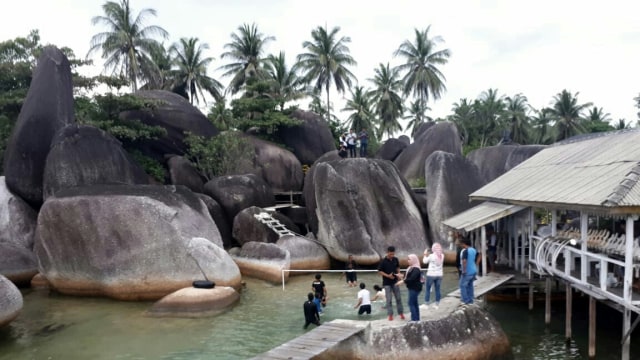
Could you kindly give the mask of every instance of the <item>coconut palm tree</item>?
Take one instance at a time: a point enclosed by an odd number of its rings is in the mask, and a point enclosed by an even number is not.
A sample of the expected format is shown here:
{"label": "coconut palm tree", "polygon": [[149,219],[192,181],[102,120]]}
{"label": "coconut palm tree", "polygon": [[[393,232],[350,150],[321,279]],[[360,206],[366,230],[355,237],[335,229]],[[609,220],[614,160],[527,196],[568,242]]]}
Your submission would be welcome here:
{"label": "coconut palm tree", "polygon": [[488,89],[487,91],[483,91],[478,99],[474,103],[474,109],[475,121],[479,124],[480,138],[479,147],[484,147],[490,144],[497,144],[502,137],[500,119],[504,117],[505,105],[504,96],[499,95],[497,89]]}
{"label": "coconut palm tree", "polygon": [[530,139],[530,128],[529,119],[527,113],[529,108],[526,96],[517,93],[514,97],[506,97],[504,101],[506,104],[503,116],[509,133],[509,140],[521,144],[527,144]]}
{"label": "coconut palm tree", "polygon": [[402,84],[398,69],[391,69],[388,63],[385,65],[379,64],[378,68],[374,69],[375,74],[374,78],[368,80],[372,83],[374,87],[370,94],[375,105],[376,114],[379,120],[380,129],[377,133],[381,135],[386,132],[391,137],[395,131],[402,131],[402,127],[399,121],[403,113],[403,105],[401,96],[399,94],[402,88]]}
{"label": "coconut palm tree", "polygon": [[121,0],[120,2],[108,1],[102,6],[105,16],[97,16],[92,19],[92,25],[102,24],[108,27],[107,31],[94,35],[91,40],[88,56],[100,50],[102,53],[101,57],[106,60],[104,66],[106,70],[111,70],[113,74],[125,75],[129,80],[131,87],[134,92],[138,90],[138,79],[145,80],[151,78],[156,68],[150,58],[150,53],[157,47],[163,46],[152,37],[156,36],[166,39],[169,35],[163,28],[153,25],[145,27],[145,20],[150,16],[156,16],[156,11],[152,9],[143,9],[135,16],[128,0]]}
{"label": "coconut palm tree", "polygon": [[311,32],[312,41],[303,41],[303,47],[306,52],[298,55],[296,69],[299,69],[303,79],[303,82],[308,84],[315,83],[314,88],[318,91],[322,91],[323,87],[326,92],[327,98],[328,119],[331,119],[330,106],[330,88],[333,83],[338,91],[344,93],[346,88],[350,88],[355,76],[348,68],[348,66],[354,66],[358,63],[350,56],[350,51],[347,45],[352,40],[345,36],[338,38],[338,33],[341,27],[334,27],[329,33],[326,28],[319,26]]}
{"label": "coconut palm tree", "polygon": [[291,68],[291,69],[286,66],[285,53],[281,51],[277,56],[269,55],[265,64],[265,68],[268,74],[268,78],[271,82],[274,96],[278,99],[280,110],[284,110],[284,107],[287,102],[301,98],[305,95],[302,83],[295,69]]}
{"label": "coconut palm tree", "polygon": [[352,112],[347,119],[347,127],[358,131],[361,129],[374,129],[373,125],[375,122],[375,116],[372,110],[372,100],[368,92],[364,90],[364,88],[360,86],[356,86],[353,90],[350,90],[351,94],[351,98],[347,100],[345,107],[341,110]]}
{"label": "coconut palm tree", "polygon": [[410,105],[407,109],[408,114],[402,118],[410,120],[406,128],[411,129],[411,136],[413,137],[422,124],[426,121],[434,121],[432,117],[426,115],[427,111],[431,110],[422,100],[418,99],[410,103]]}
{"label": "coconut palm tree", "polygon": [[209,48],[208,44],[199,42],[198,38],[181,38],[179,42],[173,44],[169,51],[172,57],[173,63],[176,68],[173,73],[174,86],[181,87],[185,89],[191,104],[195,102],[199,104],[201,99],[206,103],[203,90],[210,94],[216,101],[220,100],[222,96],[223,85],[213,78],[207,75],[207,69],[213,58],[204,56],[203,51]]}
{"label": "coconut palm tree", "polygon": [[532,127],[532,132],[531,139],[534,144],[548,144],[552,143],[555,136],[553,133],[553,129],[550,125],[553,121],[550,109],[549,108],[545,108],[538,110],[531,108],[534,114],[531,119]]}
{"label": "coconut palm tree", "polygon": [[632,124],[627,122],[626,121],[625,119],[621,118],[615,123],[614,128],[616,130],[623,130],[632,128]]}
{"label": "coconut palm tree", "polygon": [[446,89],[445,82],[445,78],[438,66],[446,64],[451,54],[449,49],[439,50],[437,48],[439,43],[443,41],[439,36],[429,38],[430,26],[421,31],[415,28],[415,39],[413,43],[406,39],[394,53],[394,56],[404,58],[405,63],[397,67],[402,72],[406,72],[402,80],[404,85],[404,92],[405,96],[412,94],[426,103],[430,99],[437,100]]}
{"label": "coconut palm tree", "polygon": [[244,24],[238,27],[236,32],[231,34],[232,41],[224,45],[224,48],[228,50],[221,55],[221,59],[229,59],[233,62],[219,67],[226,72],[222,75],[225,77],[233,76],[229,86],[231,93],[234,94],[238,92],[246,82],[249,77],[256,77],[263,80],[266,76],[266,73],[262,66],[264,62],[263,54],[268,43],[275,40],[275,36],[267,36],[259,31],[257,25],[255,24]]}
{"label": "coconut palm tree", "polygon": [[593,104],[591,103],[578,104],[578,92],[574,95],[565,89],[561,92],[554,96],[554,100],[550,113],[555,121],[554,127],[556,131],[556,141],[564,140],[575,135],[580,134],[585,132],[583,112]]}
{"label": "coconut palm tree", "polygon": [[478,125],[476,121],[474,104],[466,98],[462,98],[459,102],[454,103],[451,110],[454,115],[449,116],[449,120],[456,124],[461,136],[464,145],[469,145],[474,144],[475,140],[474,135],[478,136],[480,127]]}
{"label": "coconut palm tree", "polygon": [[614,130],[614,126],[610,124],[611,119],[609,113],[605,113],[602,107],[593,106],[589,111],[585,120],[585,127],[586,131],[590,133],[603,132]]}

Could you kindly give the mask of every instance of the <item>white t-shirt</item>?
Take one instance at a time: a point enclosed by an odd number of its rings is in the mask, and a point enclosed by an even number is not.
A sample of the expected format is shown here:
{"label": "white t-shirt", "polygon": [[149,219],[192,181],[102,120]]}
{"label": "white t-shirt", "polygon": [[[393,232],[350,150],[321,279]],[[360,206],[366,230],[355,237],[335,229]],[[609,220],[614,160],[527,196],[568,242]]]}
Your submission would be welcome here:
{"label": "white t-shirt", "polygon": [[356,135],[353,133],[351,133],[347,135],[347,143],[350,145],[355,145],[356,143]]}
{"label": "white t-shirt", "polygon": [[382,302],[386,302],[386,295],[384,287],[383,289],[377,292],[376,295],[376,300],[381,300]]}
{"label": "white t-shirt", "polygon": [[428,265],[427,274],[425,275],[435,277],[439,276],[443,276],[443,269],[444,255],[442,261],[438,260],[437,254],[431,253],[427,256],[423,257],[423,263]]}
{"label": "white t-shirt", "polygon": [[370,294],[369,290],[365,289],[361,289],[358,293],[357,298],[358,296],[358,299],[362,298],[360,305],[370,305],[371,303],[370,298]]}

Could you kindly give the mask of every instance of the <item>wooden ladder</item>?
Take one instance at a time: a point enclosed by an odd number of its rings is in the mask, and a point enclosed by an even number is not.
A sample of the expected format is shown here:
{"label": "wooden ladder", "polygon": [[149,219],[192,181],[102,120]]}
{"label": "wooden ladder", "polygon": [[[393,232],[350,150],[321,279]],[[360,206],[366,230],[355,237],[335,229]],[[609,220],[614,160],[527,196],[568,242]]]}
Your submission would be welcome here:
{"label": "wooden ladder", "polygon": [[297,235],[290,230],[283,224],[278,220],[274,218],[267,212],[261,212],[257,214],[254,214],[254,218],[255,218],[259,221],[264,224],[276,233],[281,237],[287,235]]}

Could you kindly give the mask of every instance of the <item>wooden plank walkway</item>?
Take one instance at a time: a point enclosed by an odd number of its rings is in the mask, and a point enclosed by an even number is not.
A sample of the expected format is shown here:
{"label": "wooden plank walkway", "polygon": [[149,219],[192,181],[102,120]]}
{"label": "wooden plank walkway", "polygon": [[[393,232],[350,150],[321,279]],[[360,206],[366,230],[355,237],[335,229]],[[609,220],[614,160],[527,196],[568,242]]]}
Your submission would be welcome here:
{"label": "wooden plank walkway", "polygon": [[364,331],[365,326],[357,326],[350,324],[341,323],[334,320],[334,321],[323,324],[299,337],[257,356],[251,359],[260,360],[278,359],[295,360],[310,359],[320,354],[352,336]]}
{"label": "wooden plank walkway", "polygon": [[[477,280],[474,283],[474,296],[478,297],[482,296],[488,292],[508,281],[514,277],[514,274],[504,274],[492,272],[484,276],[478,276]],[[458,289],[446,295],[449,296],[460,298],[460,290]]]}

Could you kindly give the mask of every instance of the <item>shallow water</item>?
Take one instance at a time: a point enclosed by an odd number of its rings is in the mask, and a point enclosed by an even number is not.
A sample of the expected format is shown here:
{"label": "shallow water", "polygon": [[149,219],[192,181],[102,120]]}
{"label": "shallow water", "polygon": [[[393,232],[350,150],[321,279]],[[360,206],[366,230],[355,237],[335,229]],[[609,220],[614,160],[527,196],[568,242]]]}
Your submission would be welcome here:
{"label": "shallow water", "polygon": [[[291,277],[283,292],[282,286],[246,278],[246,288],[242,291],[239,305],[217,317],[197,319],[151,318],[143,314],[153,303],[122,302],[105,299],[71,297],[30,290],[23,291],[25,305],[21,315],[7,328],[0,330],[0,360],[41,359],[63,360],[88,359],[245,359],[266,351],[304,333],[302,308],[314,274]],[[526,303],[488,303],[488,308],[498,319],[510,338],[516,359],[586,359],[586,323],[583,316],[574,315],[574,333],[578,339],[567,348],[564,344],[564,314],[562,308],[553,314],[552,327],[544,328],[544,303],[539,303],[533,312],[528,312]],[[338,319],[359,319],[354,307],[358,288],[348,288],[337,273],[323,273],[323,279],[327,285],[329,299],[322,322]],[[610,329],[601,334],[599,323],[597,359],[620,359],[619,345],[621,328]],[[454,269],[448,269],[443,284],[443,294],[457,288],[457,277]],[[373,285],[382,281],[376,273],[358,273],[358,278],[366,283],[373,296]],[[381,319],[387,316],[378,301],[371,316],[364,315],[361,319]],[[402,298],[406,308],[407,295],[405,291]]]}

